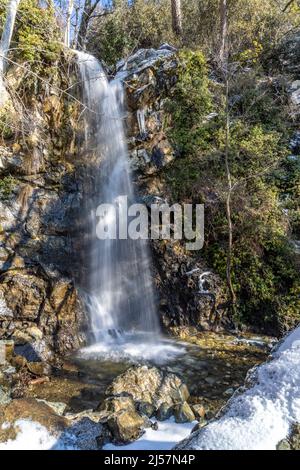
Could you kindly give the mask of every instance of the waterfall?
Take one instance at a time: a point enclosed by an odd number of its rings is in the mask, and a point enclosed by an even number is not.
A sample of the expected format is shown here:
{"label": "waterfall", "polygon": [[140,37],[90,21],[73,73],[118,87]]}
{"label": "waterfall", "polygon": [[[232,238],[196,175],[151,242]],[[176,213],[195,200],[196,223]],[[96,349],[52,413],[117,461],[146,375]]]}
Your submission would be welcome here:
{"label": "waterfall", "polygon": [[[88,267],[85,298],[91,321],[94,343],[122,341],[123,335],[144,333],[153,337],[160,331],[157,317],[150,268],[150,257],[149,248],[145,240],[117,239],[100,240],[96,236],[97,215],[96,210],[100,203],[112,204],[119,210],[119,196],[127,196],[129,205],[136,202],[130,172],[124,126],[125,112],[123,87],[120,81],[109,82],[100,63],[94,57],[82,52],[77,52],[79,72],[82,85],[82,100],[86,107],[84,112],[86,153],[91,160],[95,160],[92,189],[89,194],[85,210],[88,214],[90,236],[88,246]],[[105,221],[108,227],[116,222],[113,214],[107,214]]]}

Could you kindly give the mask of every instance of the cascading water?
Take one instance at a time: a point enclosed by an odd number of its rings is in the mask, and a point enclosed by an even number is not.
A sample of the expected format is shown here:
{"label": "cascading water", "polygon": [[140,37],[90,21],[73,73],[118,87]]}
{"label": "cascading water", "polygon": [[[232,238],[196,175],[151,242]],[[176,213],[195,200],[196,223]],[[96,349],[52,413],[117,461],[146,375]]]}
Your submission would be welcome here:
{"label": "cascading water", "polygon": [[[101,65],[94,57],[82,52],[77,52],[83,91],[83,99],[86,106],[85,115],[85,141],[87,149],[99,159],[99,168],[93,176],[93,189],[88,201],[89,223],[92,234],[90,239],[89,270],[87,286],[86,301],[90,314],[95,343],[102,345],[118,340],[121,344],[127,334],[136,336],[140,334],[150,336],[159,335],[159,325],[157,317],[149,265],[149,249],[145,240],[117,239],[100,240],[96,236],[96,226],[97,222],[96,209],[99,204],[113,204],[119,210],[119,196],[127,196],[129,205],[135,202],[135,198],[130,173],[123,121],[124,119],[123,89],[121,81],[113,81],[109,83]],[[107,212],[104,223],[108,226],[116,223],[115,214]]]}

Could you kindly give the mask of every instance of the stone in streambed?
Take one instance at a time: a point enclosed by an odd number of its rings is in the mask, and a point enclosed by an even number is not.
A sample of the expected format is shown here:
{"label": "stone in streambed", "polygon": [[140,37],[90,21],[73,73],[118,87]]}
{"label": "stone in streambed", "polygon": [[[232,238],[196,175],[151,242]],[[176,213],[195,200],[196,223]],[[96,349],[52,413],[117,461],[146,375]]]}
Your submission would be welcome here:
{"label": "stone in streambed", "polygon": [[51,366],[46,363],[40,362],[32,362],[34,363],[28,362],[27,365],[28,370],[34,375],[37,376],[47,376],[51,375],[52,370]]}
{"label": "stone in streambed", "polygon": [[176,423],[183,423],[192,422],[196,420],[195,416],[191,408],[187,402],[184,403],[179,405],[174,406],[174,411],[175,419]]}
{"label": "stone in streambed", "polygon": [[109,434],[106,427],[101,424],[94,421],[87,417],[82,417],[76,421],[71,424],[61,435],[58,441],[58,445],[59,445],[63,448],[70,448],[74,447],[78,450],[100,450],[105,443],[109,441]]}
{"label": "stone in streambed", "polygon": [[103,404],[98,408],[101,411],[106,411],[112,413],[116,413],[122,410],[131,410],[135,411],[135,404],[133,400],[130,396],[121,396],[117,397],[110,397],[106,399],[105,400]]}
{"label": "stone in streambed", "polygon": [[140,438],[144,432],[145,427],[148,425],[148,421],[144,418],[139,415],[135,410],[130,409],[128,410],[121,410],[118,412],[111,415],[108,419],[107,423],[108,427],[112,434],[114,442],[122,444],[134,441]]}
{"label": "stone in streambed", "polygon": [[22,369],[23,368],[27,365],[27,361],[25,357],[18,355],[14,355],[16,356],[13,356],[10,362],[12,365],[18,369]]}
{"label": "stone in streambed", "polygon": [[164,402],[171,407],[177,404],[183,403],[189,399],[189,393],[187,387],[177,375],[155,367],[147,366],[133,366],[124,373],[115,379],[106,391],[106,395],[111,396],[117,396],[124,395],[131,396],[134,402],[142,402],[151,404],[157,411]]}
{"label": "stone in streambed", "polygon": [[291,450],[295,451],[296,450],[300,450],[300,424],[295,424],[292,428],[292,429],[288,438],[280,442],[277,446],[277,450]]}
{"label": "stone in streambed", "polygon": [[11,400],[9,393],[5,388],[0,385],[0,406],[3,405],[7,405]]}
{"label": "stone in streambed", "polygon": [[202,404],[195,404],[191,406],[191,408],[195,416],[198,420],[200,419],[204,419],[206,414],[206,411]]}
{"label": "stone in streambed", "polygon": [[166,403],[162,403],[158,410],[157,411],[155,417],[160,421],[165,421],[172,417],[174,411],[173,407],[170,407],[170,405]]}
{"label": "stone in streambed", "polygon": [[139,414],[147,416],[149,418],[151,418],[155,413],[155,408],[152,404],[145,402],[138,402],[136,406],[139,413]]}

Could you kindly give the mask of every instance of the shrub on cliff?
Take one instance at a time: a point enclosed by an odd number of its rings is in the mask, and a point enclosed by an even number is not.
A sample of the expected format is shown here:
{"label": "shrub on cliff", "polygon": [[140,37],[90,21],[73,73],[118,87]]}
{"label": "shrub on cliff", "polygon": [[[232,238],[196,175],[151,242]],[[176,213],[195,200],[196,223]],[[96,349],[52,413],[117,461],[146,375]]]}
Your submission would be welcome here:
{"label": "shrub on cliff", "polygon": [[[230,131],[229,160],[233,182],[232,203],[233,239],[233,281],[238,303],[236,322],[246,323],[276,333],[299,322],[300,298],[296,296],[300,288],[300,278],[290,240],[290,214],[286,212],[284,193],[289,189],[289,203],[294,209],[293,218],[296,219],[298,195],[292,190],[299,178],[299,174],[288,159],[292,124],[288,121],[286,96],[277,92],[282,89],[279,81],[266,79],[261,69],[257,68],[246,72],[242,69],[235,71],[230,80]],[[179,57],[178,80],[166,108],[170,115],[169,134],[180,156],[164,173],[166,181],[173,195],[174,202],[187,200],[206,204],[206,245],[201,255],[225,280],[228,232],[225,208],[227,189],[227,179],[224,162],[226,113],[223,96],[224,88],[222,84],[210,81],[208,77],[209,70],[202,53],[180,52]]]}
{"label": "shrub on cliff", "polygon": [[[60,31],[55,17],[54,8],[50,2],[48,6],[42,6],[35,0],[21,0],[16,21],[10,55],[11,60],[19,62],[27,62],[31,69],[40,74],[47,74],[47,67],[57,60],[62,49],[60,42]],[[7,0],[1,0],[0,5],[0,32],[5,15]]]}

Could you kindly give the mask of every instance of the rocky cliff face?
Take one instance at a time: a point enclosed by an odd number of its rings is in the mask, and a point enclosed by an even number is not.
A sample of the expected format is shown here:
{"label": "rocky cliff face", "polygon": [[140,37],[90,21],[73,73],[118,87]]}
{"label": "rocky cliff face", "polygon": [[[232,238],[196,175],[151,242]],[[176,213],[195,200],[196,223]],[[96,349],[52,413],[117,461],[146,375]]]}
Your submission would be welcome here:
{"label": "rocky cliff face", "polygon": [[[168,130],[172,124],[170,115],[167,110],[166,100],[174,99],[173,95],[174,87],[177,83],[179,62],[176,50],[168,45],[164,45],[158,50],[149,49],[140,51],[128,59],[127,63],[121,62],[117,68],[117,76],[124,79],[127,95],[128,111],[128,138],[131,166],[137,190],[143,202],[150,208],[151,204],[168,204],[188,202],[191,201],[174,201],[164,172],[180,155],[168,136]],[[162,320],[167,329],[178,326],[191,325],[206,329],[212,329],[218,323],[225,307],[224,285],[215,273],[211,272],[205,286],[205,290],[211,293],[207,295],[198,295],[198,281],[199,273],[195,276],[189,277],[185,275],[188,271],[199,268],[200,274],[211,270],[199,256],[199,252],[194,253],[186,251],[184,242],[173,240],[153,240],[152,246],[154,265],[153,274],[159,296],[159,307]]]}
{"label": "rocky cliff face", "polygon": [[[0,174],[1,178],[0,197],[0,338],[15,340],[16,344],[26,349],[29,354],[35,352],[37,356],[49,356],[52,350],[63,353],[79,347],[83,340],[82,333],[86,325],[85,313],[74,283],[74,261],[76,253],[74,242],[75,223],[82,193],[80,185],[80,161],[76,157],[76,102],[60,90],[67,88],[63,74],[55,72],[49,83],[23,76],[27,73],[22,68],[15,67],[9,71],[8,82],[12,97],[1,113],[3,128],[0,152]],[[31,80],[34,82],[30,90],[23,94],[23,86]],[[62,56],[62,65],[68,64],[70,57]],[[26,98],[23,109],[20,94]]]}

